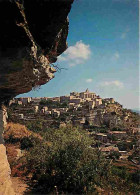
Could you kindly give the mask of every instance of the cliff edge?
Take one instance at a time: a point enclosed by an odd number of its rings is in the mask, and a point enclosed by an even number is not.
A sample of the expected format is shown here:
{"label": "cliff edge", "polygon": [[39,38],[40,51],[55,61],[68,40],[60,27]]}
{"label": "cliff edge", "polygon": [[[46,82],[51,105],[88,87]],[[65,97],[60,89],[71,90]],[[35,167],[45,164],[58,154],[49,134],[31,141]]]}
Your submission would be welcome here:
{"label": "cliff edge", "polygon": [[67,43],[66,41],[68,33],[68,27],[69,23],[67,17],[70,10],[73,0],[0,0],[0,25],[1,23],[0,39],[0,104],[11,98],[19,94],[24,93],[30,91],[34,87],[42,85],[46,83],[53,78],[56,71],[52,63],[56,62],[58,56],[65,51],[67,47]]}
{"label": "cliff edge", "polygon": [[7,103],[10,99],[16,96],[16,95],[28,92],[33,88],[44,84],[54,77],[54,73],[56,72],[55,66],[52,64],[57,61],[57,56],[58,56],[65,51],[67,47],[67,43],[66,41],[68,33],[68,28],[69,24],[67,16],[71,8],[71,4],[73,3],[73,0],[0,0],[0,28],[1,26],[0,35],[0,195],[11,195],[15,194],[12,188],[12,184],[10,178],[10,167],[7,159],[5,146],[4,146],[2,134],[3,134],[3,119],[4,115],[2,109],[2,105]]}

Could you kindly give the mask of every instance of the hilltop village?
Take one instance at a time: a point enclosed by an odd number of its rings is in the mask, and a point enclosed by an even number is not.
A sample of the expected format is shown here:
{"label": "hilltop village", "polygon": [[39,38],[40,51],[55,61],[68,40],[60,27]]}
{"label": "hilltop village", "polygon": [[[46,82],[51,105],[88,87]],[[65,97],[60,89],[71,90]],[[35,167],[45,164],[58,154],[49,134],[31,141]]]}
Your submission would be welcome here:
{"label": "hilltop village", "polygon": [[47,121],[55,119],[60,119],[60,121],[66,123],[71,122],[75,125],[83,126],[86,122],[91,125],[98,126],[105,125],[110,128],[114,128],[114,127],[118,128],[120,127],[124,129],[126,128],[130,130],[131,129],[137,131],[136,129],[139,123],[135,120],[135,115],[132,111],[127,109],[123,109],[123,106],[117,102],[112,98],[107,98],[103,99],[98,95],[92,92],[91,93],[88,89],[84,92],[79,93],[77,92],[71,92],[69,96],[51,97],[35,98],[27,97],[15,98],[9,102],[9,107],[15,107],[14,111],[11,115],[19,118],[17,119],[28,120],[35,120],[41,116],[47,119]]}
{"label": "hilltop village", "polygon": [[[95,137],[96,143],[91,147],[97,147],[107,156],[114,152],[118,153],[119,158],[126,160],[136,152],[138,147],[139,126],[139,115],[131,110],[126,109],[112,98],[106,98],[104,99],[92,92],[91,93],[87,88],[85,92],[71,92],[69,96],[51,97],[35,98],[27,97],[15,98],[9,102],[8,115],[10,121],[18,123],[23,124],[29,128],[36,124],[46,128],[55,128],[64,127],[68,124],[82,128],[86,129],[89,135]],[[138,162],[137,155],[134,155],[133,161],[137,164]]]}

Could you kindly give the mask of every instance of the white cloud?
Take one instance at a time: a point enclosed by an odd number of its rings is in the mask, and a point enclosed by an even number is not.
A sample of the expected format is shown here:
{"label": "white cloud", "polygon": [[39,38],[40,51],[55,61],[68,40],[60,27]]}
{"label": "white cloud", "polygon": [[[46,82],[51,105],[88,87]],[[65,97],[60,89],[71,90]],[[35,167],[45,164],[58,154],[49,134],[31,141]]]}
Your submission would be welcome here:
{"label": "white cloud", "polygon": [[116,88],[116,87],[120,89],[124,87],[124,85],[121,81],[117,80],[113,80],[115,81],[105,81],[99,84],[102,85],[100,86],[107,87]]}
{"label": "white cloud", "polygon": [[90,83],[94,80],[91,78],[87,79],[86,80],[87,83]]}
{"label": "white cloud", "polygon": [[70,46],[63,54],[64,55],[59,56],[58,59],[60,61],[66,61],[70,66],[74,66],[78,64],[84,63],[87,59],[89,59],[91,53],[90,46],[85,44],[81,41],[78,41],[74,46]]}

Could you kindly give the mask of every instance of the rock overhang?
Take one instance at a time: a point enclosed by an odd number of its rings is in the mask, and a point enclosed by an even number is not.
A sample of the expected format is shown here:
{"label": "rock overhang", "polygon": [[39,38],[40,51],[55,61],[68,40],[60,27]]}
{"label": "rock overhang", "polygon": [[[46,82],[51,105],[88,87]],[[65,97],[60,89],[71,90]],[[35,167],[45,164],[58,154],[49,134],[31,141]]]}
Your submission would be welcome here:
{"label": "rock overhang", "polygon": [[52,65],[56,60],[58,56],[66,50],[67,46],[66,39],[67,39],[69,22],[68,21],[67,16],[71,8],[72,0],[21,0],[0,0],[0,21],[1,25],[0,38],[0,104],[7,101],[16,95],[30,91],[33,87],[44,84],[54,77],[55,70]]}

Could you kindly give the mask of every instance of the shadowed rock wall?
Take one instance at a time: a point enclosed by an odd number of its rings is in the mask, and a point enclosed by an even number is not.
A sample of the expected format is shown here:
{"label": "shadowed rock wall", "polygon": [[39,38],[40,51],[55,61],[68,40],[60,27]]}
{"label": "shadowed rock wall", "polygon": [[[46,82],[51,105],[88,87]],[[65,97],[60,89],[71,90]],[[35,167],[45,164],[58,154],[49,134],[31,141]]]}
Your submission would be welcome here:
{"label": "shadowed rock wall", "polygon": [[0,104],[11,98],[19,94],[24,93],[30,91],[33,87],[44,84],[54,77],[55,70],[52,64],[57,60],[57,56],[66,50],[67,46],[66,40],[68,33],[68,27],[69,23],[67,17],[70,10],[73,0],[7,0],[0,0],[0,23],[1,27],[0,34]]}
{"label": "shadowed rock wall", "polygon": [[3,139],[2,135],[3,133],[4,119],[6,115],[2,109],[2,105],[7,103],[9,100],[17,95],[30,91],[34,87],[45,84],[51,79],[53,78],[56,71],[52,63],[56,62],[57,58],[61,53],[65,51],[67,47],[67,43],[66,41],[68,33],[68,27],[69,23],[67,17],[70,10],[73,0],[0,0],[0,195],[11,195],[15,194],[12,188],[12,184],[10,178],[10,167],[7,158],[6,153],[6,149],[3,143]]}

